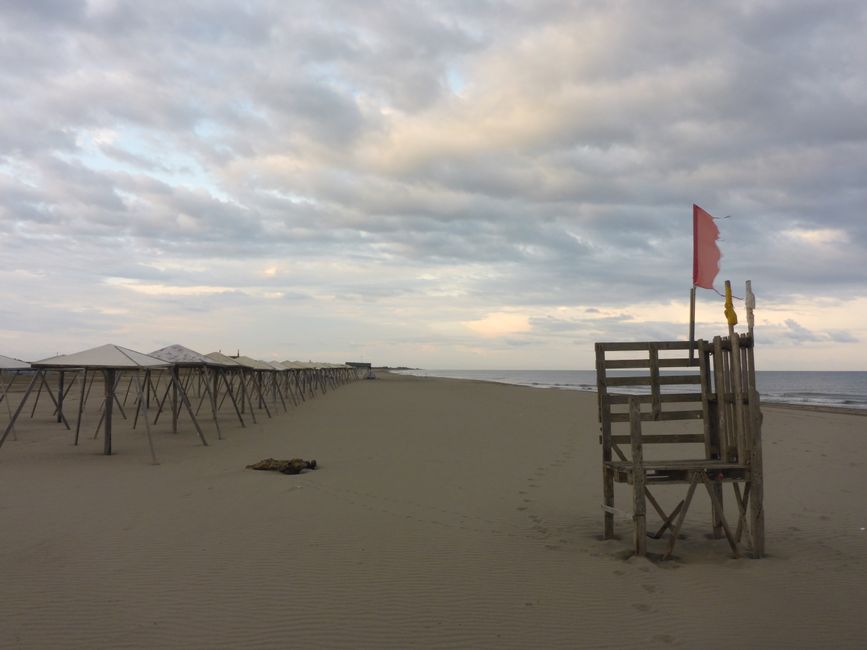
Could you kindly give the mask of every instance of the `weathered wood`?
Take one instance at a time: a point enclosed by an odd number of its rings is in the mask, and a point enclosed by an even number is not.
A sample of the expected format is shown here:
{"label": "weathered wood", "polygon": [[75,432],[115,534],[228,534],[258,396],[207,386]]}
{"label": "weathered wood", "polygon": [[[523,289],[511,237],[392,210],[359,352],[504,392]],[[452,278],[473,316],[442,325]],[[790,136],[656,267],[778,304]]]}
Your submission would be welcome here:
{"label": "weathered wood", "polygon": [[[705,440],[703,434],[642,434],[642,441],[646,444],[670,444],[701,443]],[[609,441],[614,444],[628,444],[632,441],[629,434],[612,434]]]}
{"label": "weathered wood", "polygon": [[[679,410],[677,411],[667,411],[663,414],[659,411],[654,413],[650,412],[642,412],[638,415],[642,421],[668,421],[691,420],[697,420],[703,418],[703,412],[699,410]],[[630,419],[630,413],[611,413],[611,422],[628,422]]]}
{"label": "weathered wood", "polygon": [[695,355],[695,323],[696,301],[696,287],[693,283],[690,294],[690,310],[689,333],[689,342],[690,346],[689,351],[689,358],[690,362],[693,362]]}
{"label": "weathered wood", "polygon": [[673,552],[676,542],[692,500],[699,477],[698,476],[699,472],[693,472],[690,479],[688,490],[676,523],[672,531],[667,550],[663,557],[668,560]]}
{"label": "weathered wood", "polygon": [[712,503],[719,513],[721,524],[725,533],[726,538],[733,552],[735,557],[739,557],[739,552],[737,543],[728,525],[723,511],[722,504],[717,498],[717,494],[712,485],[706,473],[702,472],[699,475],[704,483]]}
{"label": "weathered wood", "polygon": [[[747,506],[749,501],[750,489],[750,482],[745,482],[744,491],[742,495],[738,483],[733,484],[733,489],[739,513],[738,523],[735,534],[736,541],[740,542],[744,531],[748,530],[747,519]],[[749,532],[746,536],[750,537]],[[750,541],[751,547],[752,542]]]}
{"label": "weathered wood", "polygon": [[[644,359],[607,359],[605,362],[605,369],[650,369],[650,359]],[[660,368],[686,368],[694,366],[689,359],[685,358],[658,358],[658,364]]]}
{"label": "weathered wood", "polygon": [[750,527],[752,535],[754,557],[759,558],[763,557],[765,552],[765,534],[763,500],[763,472],[762,449],[762,435],[761,431],[762,417],[759,405],[759,394],[756,390],[752,390],[750,396],[750,420],[752,432],[752,447],[750,461]]}
{"label": "weathered wood", "polygon": [[[659,402],[663,404],[668,403],[682,403],[686,404],[702,401],[703,397],[702,392],[697,392],[679,393],[661,393],[658,398]],[[636,399],[642,403],[651,403],[653,400],[653,396],[649,394],[637,395],[631,395],[623,393],[613,393],[607,395],[607,400],[609,404],[614,405],[628,404],[631,399]]]}
{"label": "weathered wood", "polygon": [[722,337],[716,336],[713,340],[714,368],[714,385],[716,393],[717,415],[717,428],[718,428],[721,457],[729,461],[733,459],[732,456],[729,434],[728,419],[728,411],[725,396],[726,392],[724,367],[722,348]]}
{"label": "weathered wood", "polygon": [[749,452],[744,425],[744,415],[740,350],[739,346],[740,338],[734,331],[734,327],[730,323],[729,332],[732,346],[731,355],[731,371],[734,393],[734,432],[737,443],[738,456],[739,462],[745,462]]}
{"label": "weathered wood", "polygon": [[630,431],[632,452],[633,476],[633,508],[634,530],[634,549],[637,556],[646,556],[646,515],[645,492],[645,477],[643,465],[643,457],[640,412],[640,403],[633,400],[630,404]]}
{"label": "weathered wood", "polygon": [[661,383],[658,353],[657,346],[651,346],[649,350],[651,389],[651,395],[652,399],[651,408],[652,415],[654,420],[658,420],[661,414],[660,393],[660,387]]}
{"label": "weathered wood", "polygon": [[[616,344],[596,343],[597,397],[603,454],[604,538],[613,537],[614,501],[613,482],[630,483],[633,493],[633,544],[636,553],[646,553],[647,521],[646,502],[650,502],[663,524],[652,538],[670,530],[672,534],[667,557],[671,554],[699,482],[703,483],[710,496],[714,536],[726,537],[736,555],[742,527],[747,528],[743,513],[738,520],[738,534],[733,534],[725,518],[722,486],[724,482],[749,485],[752,461],[745,453],[747,446],[739,453],[735,427],[737,420],[736,408],[749,409],[752,399],[736,390],[736,382],[742,387],[754,385],[754,366],[751,362],[752,340],[744,336],[732,345],[731,338],[715,337],[713,346],[704,341],[696,342],[698,361],[690,366],[688,360],[660,358],[660,352],[667,349],[689,349],[689,343],[651,342]],[[671,460],[646,460],[644,446],[650,444],[694,444],[702,444],[704,448],[700,458]],[[669,514],[662,508],[648,488],[664,485],[688,484],[687,495]],[[689,421],[702,420],[701,433],[642,433],[642,422]],[[647,358],[607,359],[606,352],[645,352]],[[664,393],[662,388],[680,384],[698,387],[695,392]],[[609,392],[620,387],[639,387],[647,392],[639,395]],[[646,370],[646,374],[611,377],[611,373],[626,369]],[[690,373],[664,374],[662,369],[679,367],[698,370]],[[739,510],[743,511],[747,504],[736,492]],[[631,450],[631,459],[619,448],[628,444]],[[628,423],[628,434],[622,427]]]}
{"label": "weathered wood", "polygon": [[[716,416],[717,411],[715,403],[711,403],[711,393],[710,388],[712,384],[710,362],[710,350],[704,340],[698,342],[699,366],[703,382],[702,401],[703,430],[705,439],[705,458],[718,460],[722,458],[719,442],[719,431]],[[717,539],[723,535],[721,520],[722,514],[716,506],[712,506],[711,518],[712,532],[713,537]],[[723,504],[722,491],[721,483],[716,483],[714,489],[716,489],[719,503]]]}
{"label": "weathered wood", "polygon": [[[630,351],[648,350],[651,342],[596,342],[597,349],[607,352],[609,351],[613,352]],[[689,350],[691,346],[690,341],[654,341],[653,344],[660,350],[668,351],[673,350]]]}
{"label": "weathered wood", "polygon": [[664,375],[660,376],[655,380],[650,376],[609,377],[607,381],[608,386],[651,386],[655,383],[662,385],[696,385],[701,384],[701,377],[697,374],[690,374],[688,375]]}
{"label": "weathered wood", "polygon": [[[684,500],[681,500],[671,513],[667,515],[663,513],[659,513],[663,523],[656,533],[648,535],[655,539],[660,539],[666,530],[671,527],[676,516],[677,516],[684,505]],[[650,497],[650,492],[647,490],[647,496]]]}
{"label": "weathered wood", "polygon": [[[597,394],[599,418],[601,426],[602,448],[603,463],[612,460],[611,423],[610,416],[610,406],[608,402],[607,381],[604,365],[605,360],[603,347],[596,343]],[[603,467],[603,506],[607,508],[613,508],[614,502],[614,476],[611,469]],[[614,518],[612,513],[606,509],[603,516],[603,539],[611,539],[614,535]]]}

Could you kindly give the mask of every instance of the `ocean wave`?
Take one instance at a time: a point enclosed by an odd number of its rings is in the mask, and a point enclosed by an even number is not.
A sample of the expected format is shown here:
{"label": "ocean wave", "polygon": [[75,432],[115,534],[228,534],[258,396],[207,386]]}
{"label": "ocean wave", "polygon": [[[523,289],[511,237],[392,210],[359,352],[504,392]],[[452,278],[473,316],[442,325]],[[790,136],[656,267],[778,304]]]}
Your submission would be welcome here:
{"label": "ocean wave", "polygon": [[[762,400],[771,403],[777,403],[867,410],[867,372],[759,371],[756,375]],[[466,370],[417,370],[399,371],[404,374],[422,376],[489,381],[542,389],[571,390],[586,392],[596,392],[595,371],[542,371],[524,370],[504,371]],[[696,389],[694,385],[670,385],[663,387],[663,392],[688,392]],[[648,393],[647,388],[627,386],[618,388],[617,392],[636,395]]]}

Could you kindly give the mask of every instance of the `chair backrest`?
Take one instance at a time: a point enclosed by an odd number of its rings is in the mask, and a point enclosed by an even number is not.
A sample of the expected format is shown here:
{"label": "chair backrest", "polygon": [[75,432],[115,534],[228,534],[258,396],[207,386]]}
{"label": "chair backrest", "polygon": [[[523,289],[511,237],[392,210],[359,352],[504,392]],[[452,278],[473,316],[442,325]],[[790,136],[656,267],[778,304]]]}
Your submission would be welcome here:
{"label": "chair backrest", "polygon": [[758,436],[761,419],[756,388],[752,338],[747,335],[736,335],[736,341],[726,337],[715,337],[712,343],[700,339],[692,345],[687,341],[621,342],[596,343],[597,394],[604,460],[612,460],[612,452],[622,458],[626,457],[617,445],[629,445],[629,398],[637,398],[641,404],[641,423],[699,419],[701,425],[695,432],[655,433],[642,431],[642,445],[658,443],[704,443],[704,458],[747,464]]}
{"label": "chair backrest", "polygon": [[712,379],[710,358],[712,349],[705,341],[698,341],[695,345],[698,354],[691,358],[689,353],[691,345],[688,341],[655,341],[651,342],[608,342],[596,343],[597,396],[602,434],[603,460],[612,460],[612,452],[624,458],[618,444],[629,446],[629,398],[637,398],[641,404],[641,423],[692,420],[701,422],[690,433],[670,432],[656,433],[642,430],[642,444],[704,443],[704,458],[719,457],[718,437],[711,389]]}
{"label": "chair backrest", "polygon": [[734,338],[717,336],[709,347],[705,342],[706,350],[713,359],[711,404],[718,438],[719,456],[729,462],[749,463],[755,446],[760,446],[761,415],[755,377],[754,344],[752,336],[736,334]]}

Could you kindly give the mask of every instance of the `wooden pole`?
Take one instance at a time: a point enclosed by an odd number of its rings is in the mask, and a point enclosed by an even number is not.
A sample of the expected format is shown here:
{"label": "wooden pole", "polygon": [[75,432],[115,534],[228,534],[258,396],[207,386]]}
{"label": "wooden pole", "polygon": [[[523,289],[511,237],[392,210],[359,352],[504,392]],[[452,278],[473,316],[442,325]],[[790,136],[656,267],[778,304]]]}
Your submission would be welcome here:
{"label": "wooden pole", "polygon": [[41,380],[41,382],[37,390],[37,392],[32,409],[30,415],[31,419],[35,416],[35,412],[40,398],[43,385],[46,385],[46,380],[44,374],[45,371],[39,375]]}
{"label": "wooden pole", "polygon": [[79,407],[75,434],[74,445],[78,445],[83,410],[86,399],[87,392],[87,367],[83,371],[83,376],[82,380],[81,393],[79,397]]}
{"label": "wooden pole", "polygon": [[695,338],[695,318],[696,296],[696,288],[693,284],[690,294],[690,312],[689,335],[690,348],[689,349],[689,355],[690,365],[694,364]]}
{"label": "wooden pole", "polygon": [[115,400],[115,369],[109,368],[103,370],[105,385],[105,397],[103,417],[104,421],[104,455],[111,455],[112,451],[112,414],[113,404]]}
{"label": "wooden pole", "polygon": [[68,422],[60,409],[57,401],[54,397],[51,387],[47,381],[46,377],[44,375],[42,378],[42,386],[45,386],[46,392],[54,405],[55,409],[54,413],[60,413],[60,418],[58,421],[63,423],[67,429],[70,429]]}
{"label": "wooden pole", "polygon": [[59,423],[62,422],[63,416],[64,388],[65,373],[64,370],[59,370],[58,391],[57,417],[56,421]]}
{"label": "wooden pole", "polygon": [[149,379],[150,370],[145,370],[145,384],[143,385],[140,379],[138,369],[134,373],[134,377],[138,390],[139,397],[138,402],[138,410],[144,410],[143,417],[145,425],[149,448],[154,466],[159,464],[156,456],[151,433],[150,426],[148,421],[147,406],[147,396],[144,387]]}
{"label": "wooden pole", "polygon": [[0,447],[2,447],[3,443],[14,425],[36,382],[45,371],[41,369],[39,369],[34,376],[29,385],[26,391],[3,433],[2,437],[0,437]]}
{"label": "wooden pole", "polygon": [[634,551],[637,556],[646,556],[646,531],[645,472],[643,464],[643,454],[641,440],[641,424],[640,401],[634,397],[630,397],[629,403],[630,439],[631,439],[633,491]]}
{"label": "wooden pole", "polygon": [[[208,374],[208,368],[205,366],[201,366],[198,371],[205,375],[203,383],[201,382],[204,386],[205,392],[203,396],[207,396],[211,404],[213,417],[218,436],[218,440],[222,440],[222,438],[220,426],[216,408],[216,399],[215,395],[211,390],[212,379]],[[216,377],[215,375],[213,383],[216,388]]]}
{"label": "wooden pole", "polygon": [[734,424],[738,453],[738,463],[743,464],[747,462],[748,447],[745,439],[742,380],[739,336],[735,331],[734,326],[737,322],[737,316],[733,308],[731,288],[731,283],[728,279],[725,283],[726,297],[726,307],[725,312],[727,317],[731,350],[731,372],[733,381],[734,397]]}
{"label": "wooden pole", "polygon": [[751,280],[746,280],[745,300],[747,317],[748,333],[751,339],[753,338],[754,326],[755,295],[753,294],[751,286]]}
{"label": "wooden pole", "polygon": [[[177,394],[180,402],[187,410],[193,422],[195,428],[204,446],[208,446],[208,443],[194,413],[185,387],[180,382],[177,374],[173,372],[172,379],[175,383],[177,387]],[[177,433],[176,429],[173,433]],[[172,367],[177,369],[177,366]]]}
{"label": "wooden pole", "polygon": [[180,374],[179,368],[177,365],[173,365],[170,371],[171,373],[171,378],[172,422],[172,432],[177,434],[178,430],[178,423],[180,407],[179,400]]}
{"label": "wooden pole", "polygon": [[[234,392],[227,376],[227,371],[224,369],[220,369],[219,372],[221,377],[222,377],[227,390],[227,393],[239,419],[241,426],[245,428],[246,426],[234,395]],[[222,401],[220,405],[222,405]]]}

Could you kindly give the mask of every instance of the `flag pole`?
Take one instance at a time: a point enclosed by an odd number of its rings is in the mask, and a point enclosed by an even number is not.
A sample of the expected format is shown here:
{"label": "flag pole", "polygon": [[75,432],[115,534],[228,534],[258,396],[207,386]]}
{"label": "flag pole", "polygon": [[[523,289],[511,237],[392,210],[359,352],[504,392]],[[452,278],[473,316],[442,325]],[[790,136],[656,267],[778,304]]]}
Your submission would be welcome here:
{"label": "flag pole", "polygon": [[696,292],[696,287],[693,283],[690,294],[690,312],[689,335],[689,341],[690,345],[689,350],[689,359],[690,365],[694,365],[695,341],[695,314]]}
{"label": "flag pole", "polygon": [[750,339],[753,339],[754,323],[755,295],[753,294],[750,280],[746,281],[745,301],[747,314],[748,332]]}

